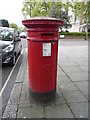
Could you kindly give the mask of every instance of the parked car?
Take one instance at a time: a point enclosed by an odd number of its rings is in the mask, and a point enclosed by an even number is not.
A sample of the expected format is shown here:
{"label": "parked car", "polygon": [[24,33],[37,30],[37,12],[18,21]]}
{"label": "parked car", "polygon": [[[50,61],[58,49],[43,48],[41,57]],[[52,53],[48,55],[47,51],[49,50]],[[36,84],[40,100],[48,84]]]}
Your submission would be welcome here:
{"label": "parked car", "polygon": [[25,32],[21,32],[20,34],[20,38],[27,38],[27,33]]}
{"label": "parked car", "polygon": [[18,31],[17,31],[12,28],[0,27],[0,56],[2,59],[2,64],[8,63],[14,65],[16,61],[17,56],[21,53],[22,48],[21,39],[20,39]]}

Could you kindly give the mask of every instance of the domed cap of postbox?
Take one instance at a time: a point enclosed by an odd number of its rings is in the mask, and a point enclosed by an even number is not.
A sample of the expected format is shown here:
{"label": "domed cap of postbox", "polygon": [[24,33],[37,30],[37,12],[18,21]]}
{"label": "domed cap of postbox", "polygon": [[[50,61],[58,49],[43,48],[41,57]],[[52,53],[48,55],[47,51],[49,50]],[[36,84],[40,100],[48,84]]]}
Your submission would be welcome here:
{"label": "domed cap of postbox", "polygon": [[48,27],[46,28],[51,27],[58,27],[63,25],[63,21],[55,18],[45,17],[33,17],[35,18],[26,19],[28,20],[23,20],[22,23],[25,27],[30,28],[35,28],[40,27],[38,28],[45,27],[43,28]]}

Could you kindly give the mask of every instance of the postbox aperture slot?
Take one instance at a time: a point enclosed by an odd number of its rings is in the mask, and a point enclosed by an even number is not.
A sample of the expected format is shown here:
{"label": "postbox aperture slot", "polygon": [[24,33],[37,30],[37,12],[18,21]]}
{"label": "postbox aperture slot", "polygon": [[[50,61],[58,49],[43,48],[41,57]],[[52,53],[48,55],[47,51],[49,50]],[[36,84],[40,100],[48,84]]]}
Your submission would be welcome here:
{"label": "postbox aperture slot", "polygon": [[41,33],[41,36],[53,36],[53,33]]}

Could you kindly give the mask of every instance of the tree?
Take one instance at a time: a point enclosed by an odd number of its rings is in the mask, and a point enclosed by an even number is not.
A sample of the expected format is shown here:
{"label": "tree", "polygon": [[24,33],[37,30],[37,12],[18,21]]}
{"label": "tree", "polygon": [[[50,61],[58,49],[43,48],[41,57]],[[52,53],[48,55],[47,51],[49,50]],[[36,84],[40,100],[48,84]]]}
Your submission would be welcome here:
{"label": "tree", "polygon": [[[50,17],[57,18],[63,20],[63,27],[67,29],[67,28],[71,27],[70,21],[70,17],[68,16],[68,12],[65,10],[64,10],[62,6],[63,6],[63,4],[59,2],[54,2],[56,3],[53,2],[49,10],[48,15]],[[62,30],[62,27],[59,28]]]}
{"label": "tree", "polygon": [[0,21],[2,27],[9,27],[9,23],[8,20],[2,19]]}
{"label": "tree", "polygon": [[25,19],[28,17],[32,17],[32,12],[34,8],[35,8],[37,3],[36,0],[23,0],[23,5],[22,12]]}
{"label": "tree", "polygon": [[[69,1],[67,4],[63,4],[62,3],[60,0],[56,0],[60,2],[57,2],[54,0],[51,2],[46,2],[46,0],[42,0],[44,1],[40,2],[41,1],[37,2],[33,1],[33,2],[29,0],[30,3],[32,3],[31,10],[32,14],[31,12],[31,17],[40,16],[46,16],[55,18],[62,19],[64,22],[64,27],[67,28],[71,27],[69,20],[70,18],[68,15],[68,10],[70,5]],[[27,18],[29,16],[30,12],[30,4],[26,4],[28,3],[24,0],[24,6],[22,10],[24,17]],[[67,5],[68,5],[68,9],[67,6]],[[67,10],[66,9],[67,7]]]}
{"label": "tree", "polygon": [[75,1],[72,0],[73,3],[72,10],[75,14],[77,17],[81,17],[84,21],[85,23],[87,21],[87,17],[88,9],[88,3],[83,2],[79,2]]}
{"label": "tree", "polygon": [[88,3],[88,32],[90,32],[90,0]]}
{"label": "tree", "polygon": [[13,28],[17,30],[19,29],[17,25],[18,24],[12,23],[10,24],[10,28]]}
{"label": "tree", "polygon": [[45,0],[43,2],[39,2],[37,3],[35,8],[33,9],[32,13],[32,17],[39,16],[47,16],[48,11],[49,9],[50,3],[48,1],[47,4]]}
{"label": "tree", "polygon": [[53,2],[50,4],[50,8],[48,12],[48,16],[51,17],[56,18],[60,18],[60,13],[62,8],[62,4],[57,2]]}
{"label": "tree", "polygon": [[49,2],[46,2],[46,0],[43,0],[42,2],[39,0],[39,2],[36,2],[36,0],[24,0],[23,2],[23,6],[22,11],[24,18],[32,17],[39,16],[46,16],[47,14],[47,13],[49,6]]}
{"label": "tree", "polygon": [[84,22],[82,22],[86,24],[87,31],[86,32],[86,37],[88,40],[88,21],[89,23],[88,14],[89,12],[88,11],[90,7],[90,3],[89,5],[90,1],[88,2],[83,1],[85,2],[77,2],[77,0],[72,0],[73,3],[72,10],[75,14],[75,16],[80,18],[80,22],[81,24],[83,19]]}

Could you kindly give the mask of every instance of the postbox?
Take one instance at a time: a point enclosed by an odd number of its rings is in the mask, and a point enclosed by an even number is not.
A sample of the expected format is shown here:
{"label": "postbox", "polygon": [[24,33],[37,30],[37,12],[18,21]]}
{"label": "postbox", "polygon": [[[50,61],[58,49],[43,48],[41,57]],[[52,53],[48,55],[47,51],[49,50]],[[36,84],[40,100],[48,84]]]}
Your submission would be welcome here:
{"label": "postbox", "polygon": [[43,97],[52,98],[55,96],[56,92],[57,73],[57,62],[58,44],[58,27],[63,25],[63,21],[54,18],[42,17],[35,17],[37,18],[32,18],[27,20],[23,20],[22,22],[23,24],[27,29],[27,33],[28,51],[28,62],[29,80],[29,87],[30,95],[35,96],[33,97],[45,98]]}

